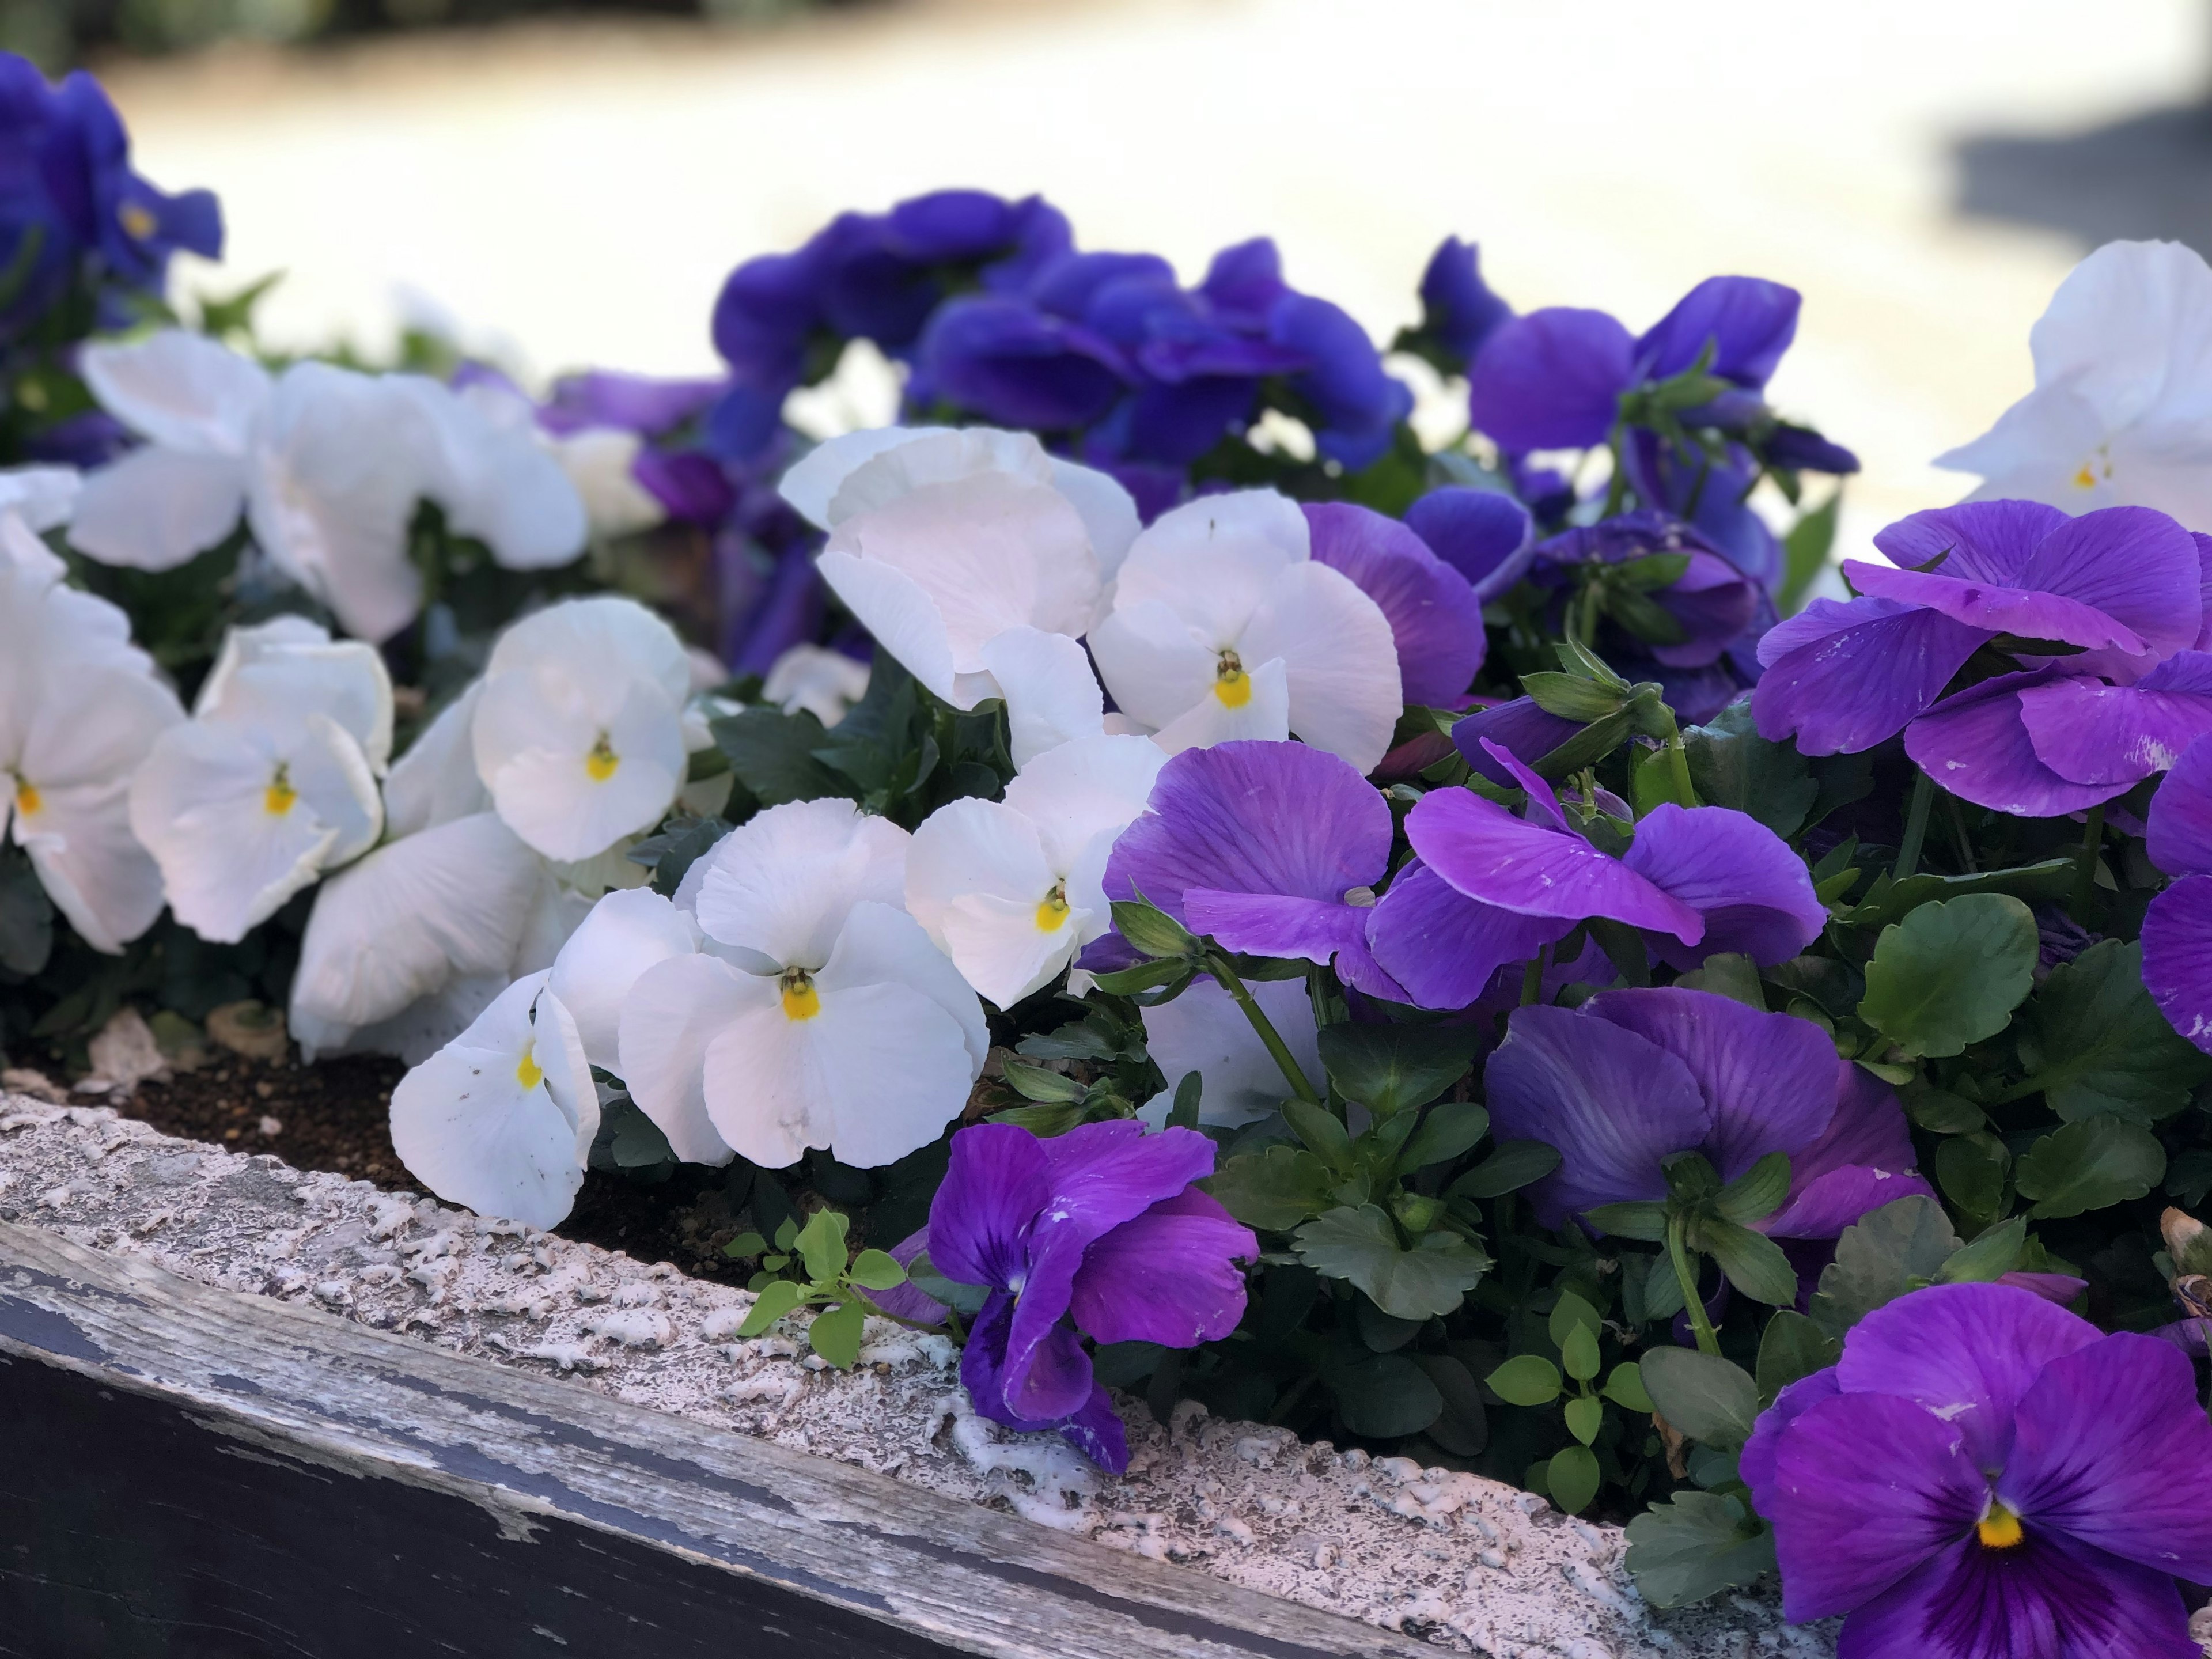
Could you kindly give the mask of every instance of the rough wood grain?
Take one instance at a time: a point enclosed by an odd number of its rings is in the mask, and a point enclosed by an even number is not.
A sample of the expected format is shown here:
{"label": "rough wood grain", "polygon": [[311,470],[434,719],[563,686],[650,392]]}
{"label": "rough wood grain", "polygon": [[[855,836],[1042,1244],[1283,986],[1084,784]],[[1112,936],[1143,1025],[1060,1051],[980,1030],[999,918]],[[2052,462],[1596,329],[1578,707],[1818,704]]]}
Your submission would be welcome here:
{"label": "rough wood grain", "polygon": [[1092,1545],[858,1469],[481,1362],[282,1302],[215,1289],[22,1225],[0,1223],[0,1653],[54,1659],[147,1655],[659,1654],[985,1655],[1061,1659],[1319,1659],[1322,1655],[1409,1659],[1419,1642]]}

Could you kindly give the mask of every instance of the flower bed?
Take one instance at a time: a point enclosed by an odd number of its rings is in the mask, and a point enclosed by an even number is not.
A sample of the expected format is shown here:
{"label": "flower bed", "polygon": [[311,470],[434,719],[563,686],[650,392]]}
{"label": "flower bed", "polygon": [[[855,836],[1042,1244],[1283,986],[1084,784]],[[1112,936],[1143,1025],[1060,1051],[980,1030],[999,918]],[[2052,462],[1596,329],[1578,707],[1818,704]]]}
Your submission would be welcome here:
{"label": "flower bed", "polygon": [[[2200,1377],[2212,1237],[2185,1212],[2212,1189],[2203,1091],[2212,1077],[2212,668],[2203,354],[2212,268],[2172,245],[2113,244],[2069,276],[2034,335],[2037,388],[1951,464],[1984,483],[1876,537],[1887,562],[1826,562],[1850,453],[1766,401],[1799,302],[1778,283],[1711,278],[1640,336],[1601,313],[1509,308],[1448,240],[1388,358],[1337,307],[1291,288],[1264,241],[1224,250],[1195,289],[1152,257],[1083,252],[1050,206],[954,191],[839,219],[800,250],[739,266],[711,319],[726,375],[690,384],[577,375],[544,399],[419,344],[417,373],[258,360],[246,297],[180,326],[114,327],[150,303],[173,204],[125,171],[100,177],[134,266],[52,202],[16,257],[43,283],[10,359],[54,417],[25,422],[18,455],[83,463],[10,473],[0,530],[0,748],[15,848],[0,859],[0,1031],[70,1049],[137,1004],[176,1049],[217,1002],[282,1002],[306,1051],[401,1055],[389,1126],[408,1171],[446,1200],[538,1229],[568,1214],[587,1175],[720,1183],[755,1301],[740,1334],[783,1329],[841,1368],[883,1317],[953,1341],[974,1411],[1122,1472],[1132,1452],[1111,1389],[1498,1479],[1629,1528],[1628,1570],[1662,1607],[1779,1577],[1792,1618],[1839,1615],[1864,1653],[2182,1652],[2212,1542],[2188,1495],[2212,1475]],[[791,397],[872,353],[896,365],[908,425],[804,441]],[[1466,426],[1437,448],[1410,426],[1412,358],[1465,394]]]}

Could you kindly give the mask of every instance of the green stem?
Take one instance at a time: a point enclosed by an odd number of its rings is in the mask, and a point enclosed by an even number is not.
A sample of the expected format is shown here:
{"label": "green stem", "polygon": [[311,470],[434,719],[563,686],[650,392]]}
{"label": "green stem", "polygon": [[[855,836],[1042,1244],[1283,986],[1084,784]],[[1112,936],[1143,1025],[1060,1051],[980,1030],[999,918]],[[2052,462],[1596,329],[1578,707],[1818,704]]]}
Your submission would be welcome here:
{"label": "green stem", "polygon": [[1944,797],[1947,811],[1947,821],[1965,873],[1978,873],[1978,864],[1958,798],[1948,793]]}
{"label": "green stem", "polygon": [[1607,447],[1612,458],[1612,465],[1602,517],[1609,519],[1620,514],[1625,503],[1628,481],[1622,453],[1623,427],[1617,421],[1607,436]]}
{"label": "green stem", "polygon": [[1520,1006],[1528,1006],[1536,1004],[1541,998],[1543,975],[1548,947],[1540,947],[1537,952],[1528,963],[1524,969]]}
{"label": "green stem", "polygon": [[1917,872],[1936,787],[1924,772],[1917,772],[1902,841],[1893,870],[1894,878],[1902,882]]}
{"label": "green stem", "polygon": [[2094,899],[2098,860],[2103,837],[2105,807],[2100,804],[2088,810],[2083,840],[2079,856],[2075,879],[2068,909],[2075,921],[2085,927],[2088,926],[2090,907]]}
{"label": "green stem", "polygon": [[1697,1346],[1701,1352],[1717,1357],[1720,1354],[1718,1340],[1698,1293],[1698,1277],[1686,1245],[1686,1218],[1678,1215],[1669,1218],[1667,1241],[1669,1256],[1682,1293]]}
{"label": "green stem", "polygon": [[1222,953],[1208,952],[1205,968],[1236,1001],[1278,1066],[1296,1097],[1310,1104],[1320,1105],[1320,1099],[1278,1031]]}

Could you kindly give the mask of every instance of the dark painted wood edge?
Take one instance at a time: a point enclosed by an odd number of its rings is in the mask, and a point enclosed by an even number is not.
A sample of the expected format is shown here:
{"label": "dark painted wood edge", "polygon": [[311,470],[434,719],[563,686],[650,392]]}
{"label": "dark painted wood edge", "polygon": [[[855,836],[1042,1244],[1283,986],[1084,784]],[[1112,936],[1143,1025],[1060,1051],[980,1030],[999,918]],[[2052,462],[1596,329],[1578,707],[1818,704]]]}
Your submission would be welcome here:
{"label": "dark painted wood edge", "polygon": [[351,1475],[398,1481],[465,1499],[526,1535],[534,1517],[566,1520],[794,1593],[847,1624],[854,1613],[957,1651],[1024,1659],[1407,1659],[1434,1649],[1394,1633],[1060,1534],[1017,1516],[958,1502],[865,1470],[611,1398],[577,1383],[515,1371],[301,1306],[197,1284],[134,1258],[88,1249],[37,1227],[0,1222],[0,1355],[71,1371],[185,1408],[208,1433]]}

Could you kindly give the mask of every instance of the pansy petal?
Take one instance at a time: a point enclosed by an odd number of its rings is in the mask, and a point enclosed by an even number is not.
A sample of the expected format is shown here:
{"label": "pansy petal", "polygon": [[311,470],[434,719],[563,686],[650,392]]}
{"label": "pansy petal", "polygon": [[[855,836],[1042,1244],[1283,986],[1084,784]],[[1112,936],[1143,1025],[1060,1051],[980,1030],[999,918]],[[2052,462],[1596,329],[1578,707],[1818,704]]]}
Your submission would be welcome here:
{"label": "pansy petal", "polygon": [[1401,522],[1350,503],[1321,503],[1304,507],[1312,532],[1313,559],[1346,575],[1376,604],[1390,623],[1399,662],[1401,701],[1408,704],[1452,707],[1461,703],[1484,659],[1486,643],[1480,602],[1467,579],[1433,553],[1418,534]]}
{"label": "pansy petal", "polygon": [[86,477],[69,533],[70,544],[103,564],[158,572],[175,568],[231,534],[246,505],[246,474],[243,462],[234,456],[199,454],[150,446],[131,453]]}
{"label": "pansy petal", "polygon": [[[2190,532],[2166,514],[2142,506],[2116,506],[2065,519],[2037,544],[2021,569],[2019,583],[2083,604],[2126,626],[2157,656],[2190,647],[2202,627],[2201,565]],[[2033,638],[2063,637],[2016,629]]]}
{"label": "pansy petal", "polygon": [[1913,1401],[1959,1430],[1972,1467],[1990,1473],[2003,1467],[2013,1441],[2016,1408],[2047,1363],[2100,1339],[2095,1327],[2047,1301],[2012,1286],[1959,1283],[1923,1288],[1874,1310],[1852,1328],[1838,1365],[1839,1382],[1846,1393],[1882,1393]]}
{"label": "pansy petal", "polygon": [[1905,728],[1905,750],[1916,764],[1946,792],[1990,810],[2027,817],[2056,817],[2101,803],[2123,791],[2125,783],[2080,784],[2062,775],[2039,759],[2022,717],[2021,694],[2057,678],[2058,670],[2046,668],[1987,679],[1938,703]]}
{"label": "pansy petal", "polygon": [[2067,514],[2040,502],[2026,500],[1976,500],[1917,512],[1889,525],[1874,536],[1875,544],[1891,564],[1906,570],[1931,569],[1949,576],[2012,587],[2033,585],[2023,575],[2034,549],[2068,521]]}
{"label": "pansy petal", "polygon": [[200,455],[240,457],[246,448],[255,418],[270,400],[271,380],[258,362],[204,335],[172,327],[124,343],[89,343],[78,356],[78,370],[101,408],[161,448]]}
{"label": "pansy petal", "polygon": [[951,801],[927,817],[913,834],[905,860],[904,902],[907,908],[942,947],[943,921],[949,906],[963,896],[985,895],[1036,908],[1042,903],[1059,877],[1047,862],[1036,827],[1012,804],[969,797]]}
{"label": "pansy petal", "polygon": [[[936,999],[904,983],[884,981],[846,987],[831,986],[826,975],[817,984],[821,1012],[811,1018],[790,1019],[781,1007],[764,1018],[783,1020],[806,1049],[809,1075],[801,1145],[826,1147],[841,1162],[860,1169],[884,1166],[934,1141],[964,1108],[977,1067],[963,1024]],[[728,1094],[718,1097],[715,1078],[710,1074],[708,1103],[726,1139],[747,1152],[729,1133],[738,1110],[750,1122],[771,1114],[790,1123],[796,1099],[757,1099],[751,1081],[737,1071],[726,1075]],[[973,1008],[974,994],[963,984],[959,988]],[[916,926],[914,934],[933,955]],[[736,1054],[718,1046],[710,1054]]]}
{"label": "pansy petal", "polygon": [[863,815],[854,803],[841,799],[786,803],[763,811],[724,838],[706,855],[696,908],[700,925],[712,939],[746,953],[746,963],[757,972],[771,973],[788,965],[817,970],[825,965],[853,905],[868,899],[896,905],[902,902],[908,834],[884,818]]}
{"label": "pansy petal", "polygon": [[997,684],[1008,710],[1011,757],[1018,769],[1048,750],[1077,738],[1103,734],[1103,702],[1099,683],[1083,646],[1069,636],[1025,626],[1012,629],[986,642],[980,651],[981,662]]}
{"label": "pansy petal", "polygon": [[1839,1390],[1832,1364],[1784,1386],[1771,1406],[1762,1412],[1739,1456],[1739,1471],[1764,1513],[1773,1512],[1765,1506],[1779,1499],[1771,1490],[1781,1441],[1789,1426],[1813,1406],[1836,1396]]}
{"label": "pansy petal", "polygon": [[1218,682],[1209,673],[1194,703],[1152,734],[1152,740],[1168,756],[1240,742],[1287,742],[1291,732],[1289,679],[1285,664],[1279,658],[1245,667],[1243,699],[1232,704],[1216,694]]}
{"label": "pansy petal", "polygon": [[2115,685],[2083,675],[2054,679],[2018,692],[2021,719],[2038,760],[2064,779],[2078,784],[2125,786],[2170,768],[2195,739],[2212,732],[2212,654],[2191,650],[2168,658],[2133,684]]}
{"label": "pansy petal", "polygon": [[2021,1546],[2003,1551],[1985,1548],[1972,1534],[1942,1549],[1906,1577],[1850,1613],[1838,1640],[1838,1659],[1884,1659],[1909,1654],[1915,1659],[2194,1659],[2203,1650],[2189,1635],[2186,1608],[2172,1577],[2061,1539],[2029,1534]]}
{"label": "pansy petal", "polygon": [[1796,1623],[1845,1612],[1880,1594],[1973,1525],[1987,1503],[1987,1481],[1967,1452],[1961,1428],[1909,1399],[1893,1395],[1844,1393],[1813,1403],[1784,1430],[1772,1450],[1771,1476],[1759,1493],[1775,1525],[1787,1618]]}
{"label": "pansy petal", "polygon": [[1071,884],[1070,901],[1098,908],[1103,904],[1095,885],[1103,874],[1104,851],[1098,844],[1103,836],[1108,845],[1142,811],[1168,757],[1156,744],[1133,736],[1103,734],[1068,743],[1034,757],[1007,785],[1003,799],[1034,823],[1049,868],[1079,879],[1086,861],[1096,854],[1098,868],[1089,872],[1091,891],[1081,893]]}
{"label": "pansy petal", "polygon": [[2212,1053],[2212,875],[2185,877],[2150,900],[2142,928],[2142,978],[2154,1000],[2176,1031],[2208,1053]]}
{"label": "pansy petal", "polygon": [[1815,756],[1864,750],[1893,736],[1929,707],[1989,633],[1916,605],[1874,597],[1843,602],[1820,599],[1764,635],[1758,655],[1765,670],[1753,693],[1753,710],[1760,736],[1776,741],[1792,737],[1802,753]]}
{"label": "pansy petal", "polygon": [[2172,877],[2212,872],[2212,738],[2198,740],[2184,751],[2154,795],[2148,817],[2146,851],[2155,866]]}
{"label": "pansy petal", "polygon": [[1548,714],[1526,696],[1473,712],[1451,727],[1451,740],[1474,770],[1501,787],[1516,787],[1516,775],[1484,746],[1487,742],[1508,751],[1524,764],[1537,761],[1580,732],[1580,725]]}
{"label": "pansy petal", "polygon": [[1703,937],[1702,915],[1577,836],[1526,822],[1495,804],[1462,789],[1440,789],[1425,795],[1408,816],[1406,828],[1415,851],[1445,881],[1467,896],[1528,915],[1579,921],[1597,915],[1672,934],[1688,944]]}
{"label": "pansy petal", "polygon": [[[1235,1127],[1272,1115],[1292,1092],[1279,1066],[1240,1007],[1212,977],[1202,975],[1173,1000],[1141,1010],[1146,1045],[1167,1083],[1167,1092],[1144,1109],[1146,1119],[1163,1127],[1173,1091],[1194,1073],[1200,1078],[1200,1124],[1208,1127]],[[1297,981],[1260,981],[1247,987],[1316,1094],[1326,1084],[1319,1056],[1317,1030],[1305,986]]]}
{"label": "pansy petal", "polygon": [[1828,915],[1814,891],[1804,862],[1771,830],[1744,813],[1721,807],[1685,808],[1664,802],[1638,822],[1622,864],[1705,917],[1705,933],[1694,947],[1683,947],[1663,934],[1653,941],[1661,956],[1676,968],[1692,968],[1710,954],[1723,951],[1743,952],[1764,967],[1794,957],[1820,935]]}
{"label": "pansy petal", "polygon": [[1526,571],[1534,554],[1532,521],[1528,508],[1504,491],[1449,486],[1425,494],[1407,510],[1405,521],[1437,556],[1468,579],[1479,599],[1487,602],[1509,589]]}
{"label": "pansy petal", "polygon": [[1821,1028],[1789,1015],[1765,1012],[1729,998],[1703,991],[1669,988],[1604,991],[1583,1005],[1583,1013],[1634,1032],[1680,1060],[1711,1105],[1711,1127],[1702,1143],[1724,1179],[1734,1180],[1770,1152],[1794,1153],[1815,1141],[1834,1115],[1835,1046]]}
{"label": "pansy petal", "polygon": [[1711,1129],[1712,1110],[1682,1060],[1626,1028],[1565,1009],[1531,1005],[1511,1014],[1505,1040],[1486,1061],[1484,1083],[1498,1139],[1536,1139],[1555,1147],[1563,1155],[1560,1167],[1529,1190],[1530,1200],[1542,1224],[1553,1228],[1600,1204],[1662,1198],[1667,1191],[1662,1164],[1667,1156],[1701,1146]]}
{"label": "pansy petal", "polygon": [[2212,1521],[2202,1500],[2212,1486],[2212,1432],[2197,1395],[2194,1365],[2178,1348],[2148,1336],[2121,1332],[2050,1361],[2021,1401],[2012,1452],[1997,1486],[1999,1496],[2032,1530],[2052,1528],[2075,1540],[2195,1583],[2212,1581]]}
{"label": "pansy petal", "polygon": [[647,887],[612,891],[602,897],[560,951],[550,970],[550,988],[573,1018],[590,1064],[621,1076],[620,1030],[624,1007],[636,982],[647,969],[671,957],[695,954],[700,946],[695,925],[666,899]]}
{"label": "pansy petal", "polygon": [[1527,916],[1466,897],[1417,860],[1401,870],[1368,920],[1369,944],[1376,961],[1422,1008],[1457,1009],[1475,1002],[1499,968],[1528,960],[1572,930],[1574,923],[1560,918]]}
{"label": "pansy petal", "polygon": [[1048,1206],[1051,1194],[1049,1162],[1036,1135],[1012,1124],[982,1123],[967,1127],[952,1136],[947,1172],[933,1202],[930,1225],[930,1257],[939,1271],[955,1282],[1004,1289],[1015,1285],[1024,1275],[1031,1223]]}
{"label": "pansy petal", "polygon": [[951,961],[929,939],[921,927],[895,902],[868,899],[854,904],[828,963],[814,978],[821,991],[876,984],[892,984],[934,1001],[957,1026],[969,1059],[968,1081],[979,1076],[988,1056],[990,1037],[975,994]]}
{"label": "pansy petal", "polygon": [[1583,448],[1603,442],[1615,418],[1618,395],[1632,382],[1634,343],[1625,326],[1605,313],[1553,307],[1503,322],[1490,334],[1468,368],[1472,423],[1508,453],[1518,454],[1544,449]]}
{"label": "pansy petal", "polygon": [[1281,659],[1288,673],[1290,732],[1317,748],[1340,756],[1364,775],[1381,762],[1404,705],[1399,660],[1390,622],[1377,605],[1346,576],[1325,565],[1308,561],[1281,573],[1243,632],[1239,643],[1242,653],[1254,663]]}
{"label": "pansy petal", "polygon": [[1088,1249],[1073,1287],[1070,1310],[1078,1328],[1099,1342],[1150,1341],[1181,1349],[1224,1338],[1236,1328],[1246,1305],[1246,1279],[1235,1262],[1256,1261],[1260,1249],[1255,1236],[1206,1194],[1193,1189],[1160,1202],[1099,1238]]}
{"label": "pansy petal", "polygon": [[706,1064],[710,1043],[732,1021],[774,1000],[775,987],[714,957],[686,954],[669,957],[641,972],[622,1004],[617,1021],[618,1070],[637,1106],[668,1138],[672,1149],[684,1162],[720,1165],[735,1156],[709,1117],[706,1093]]}

